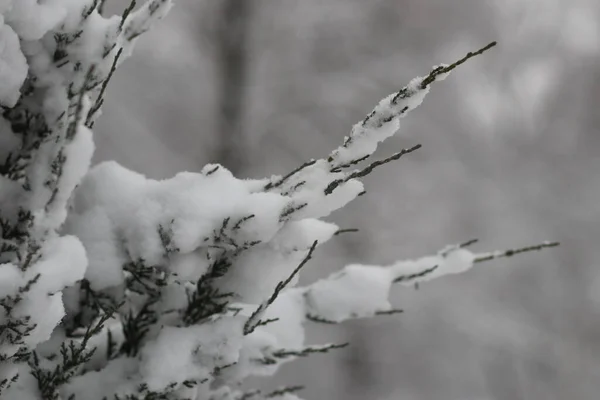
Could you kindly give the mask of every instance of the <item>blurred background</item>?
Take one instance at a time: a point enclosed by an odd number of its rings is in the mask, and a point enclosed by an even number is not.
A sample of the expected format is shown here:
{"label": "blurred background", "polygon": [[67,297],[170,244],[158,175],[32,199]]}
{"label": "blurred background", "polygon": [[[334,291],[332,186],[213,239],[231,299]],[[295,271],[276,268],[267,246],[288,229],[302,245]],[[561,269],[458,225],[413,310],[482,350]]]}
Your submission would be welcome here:
{"label": "blurred background", "polygon": [[[208,162],[221,162],[241,177],[260,177],[286,173],[307,159],[326,156],[381,98],[442,62],[451,62],[495,39],[499,46],[461,67],[445,81],[435,85],[424,104],[403,120],[400,132],[379,150],[381,157],[421,142],[423,149],[375,172],[366,179],[367,194],[328,219],[345,228],[359,228],[361,232],[339,236],[321,249],[302,277],[309,282],[349,263],[383,264],[433,253],[445,245],[479,237],[475,250],[482,251],[518,247],[547,240],[560,240],[561,248],[483,264],[470,272],[423,285],[420,289],[394,288],[393,304],[406,313],[336,326],[309,326],[310,342],[351,342],[351,347],[326,355],[318,355],[287,364],[269,386],[306,384],[302,398],[337,400],[552,400],[600,398],[600,62],[600,1],[594,0],[178,0],[169,16],[139,41],[134,55],[118,70],[108,92],[104,113],[96,126],[96,162],[111,159],[153,178],[167,178],[182,170],[197,171]],[[128,0],[108,0],[106,14],[121,13]]]}

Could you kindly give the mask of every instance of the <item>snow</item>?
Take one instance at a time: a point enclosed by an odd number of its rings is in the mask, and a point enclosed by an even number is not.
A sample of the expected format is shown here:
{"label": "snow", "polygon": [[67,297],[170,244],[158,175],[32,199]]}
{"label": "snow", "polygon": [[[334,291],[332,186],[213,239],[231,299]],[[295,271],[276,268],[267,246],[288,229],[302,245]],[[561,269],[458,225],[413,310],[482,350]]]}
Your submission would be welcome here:
{"label": "snow", "polygon": [[[354,126],[350,135],[346,140],[344,145],[339,147],[330,154],[330,163],[332,167],[340,166],[362,158],[371,154],[377,149],[379,143],[392,136],[400,128],[399,118],[404,117],[407,113],[420,105],[429,91],[431,86],[420,88],[424,78],[416,77],[400,92],[393,93],[381,100],[368,117]],[[435,79],[442,80],[446,78],[447,74],[442,74]]]}
{"label": "snow", "polygon": [[455,274],[465,272],[473,266],[475,255],[471,252],[465,249],[454,246],[444,249],[434,256],[428,256],[415,260],[399,261],[389,266],[351,265],[325,279],[320,280],[305,288],[305,298],[308,315],[317,318],[335,322],[341,322],[348,319],[370,317],[381,311],[389,311],[392,307],[388,300],[391,287],[393,283],[400,283],[404,285],[412,285],[450,274]]}
{"label": "snow", "polygon": [[16,291],[22,280],[21,272],[19,270],[17,266],[11,263],[7,263],[3,264],[0,264],[0,299],[9,295],[14,295]]}
{"label": "snow", "polygon": [[209,249],[200,249],[187,253],[179,253],[172,256],[171,261],[170,268],[176,279],[176,281],[185,282],[187,281],[192,282],[196,282],[202,276],[207,273],[210,265],[209,258]]}
{"label": "snow", "polygon": [[89,260],[88,268],[85,271],[85,277],[90,283],[91,287],[95,290],[100,290],[122,284],[124,279],[122,265],[127,262],[127,258],[123,250],[118,237],[112,229],[112,224],[103,209],[95,207],[85,214],[76,218],[70,218],[65,227],[64,231],[72,234],[78,237],[82,242],[85,247],[85,251]]}
{"label": "snow", "polygon": [[194,359],[194,354],[200,345],[199,341],[200,339],[201,327],[177,328],[179,327],[165,327],[161,332],[155,342],[145,348],[142,354],[142,361],[143,365],[141,371],[144,376],[151,384],[150,390],[161,390],[172,382],[176,382],[199,377],[203,378],[207,376],[209,371],[199,365]]}
{"label": "snow", "polygon": [[32,400],[39,400],[41,397],[38,388],[37,381],[31,373],[31,369],[27,363],[16,364],[16,370],[14,373],[18,374],[19,378],[16,382],[11,384],[7,390],[1,394],[7,399]]}
{"label": "snow", "polygon": [[304,258],[309,250],[300,250],[287,253],[276,251],[268,245],[258,245],[250,251],[243,252],[236,260],[235,264],[217,285],[225,293],[234,292],[236,301],[258,304],[270,297],[276,285],[287,278]]}
{"label": "snow", "polygon": [[334,322],[341,322],[350,318],[360,318],[373,316],[378,311],[388,311],[391,307],[388,299],[393,277],[391,270],[385,267],[357,265],[349,265],[342,270],[327,278],[312,284],[306,293],[306,301],[309,315]]}
{"label": "snow", "polygon": [[41,39],[43,35],[58,25],[67,15],[67,9],[62,5],[60,0],[54,0],[43,2],[39,2],[36,0],[12,0],[10,5],[5,8],[5,13],[6,23],[10,24],[22,39],[31,41]]}
{"label": "snow", "polygon": [[262,319],[267,320],[276,318],[278,320],[256,329],[269,334],[276,340],[276,345],[279,348],[292,349],[300,349],[304,345],[305,337],[304,329],[302,325],[305,320],[306,312],[305,302],[303,297],[304,291],[298,288],[293,288],[283,292],[265,312]]}
{"label": "snow", "polygon": [[[402,261],[396,263],[391,266],[395,279],[404,278],[400,283],[411,285],[419,282],[426,281],[446,275],[461,273],[470,269],[473,265],[475,255],[467,249],[459,248],[454,248],[446,253],[447,249],[444,249],[439,255],[424,257],[416,260]],[[424,273],[424,276],[411,277],[411,276]]]}
{"label": "snow", "polygon": [[131,16],[126,23],[124,27],[124,35],[127,39],[134,35],[138,35],[148,30],[152,24],[161,19],[168,13],[173,4],[171,0],[148,0],[137,11],[133,12]]}
{"label": "snow", "polygon": [[20,48],[18,36],[9,25],[5,25],[3,16],[0,13],[0,104],[5,106],[12,107],[16,104],[20,96],[19,90],[26,78],[28,68],[26,60]]}
{"label": "snow", "polygon": [[156,340],[144,348],[141,358],[141,373],[145,380],[150,383],[150,390],[161,390],[172,382],[181,382],[188,379],[205,379],[213,370],[207,366],[222,367],[238,361],[241,344],[241,320],[237,318],[221,318],[211,324],[189,327],[164,327]]}
{"label": "snow", "polygon": [[44,245],[42,252],[42,257],[39,262],[33,264],[26,272],[25,279],[29,280],[39,274],[40,278],[37,285],[49,294],[59,292],[66,287],[72,285],[83,278],[87,263],[87,259],[85,251],[79,239],[75,236],[67,235],[68,236],[55,237],[48,240]]}
{"label": "snow", "polygon": [[[288,179],[285,183],[274,190],[276,192],[288,195],[294,200],[290,203],[292,207],[296,206],[305,205],[300,209],[290,215],[289,220],[298,220],[308,218],[319,218],[327,216],[332,212],[343,207],[358,196],[364,189],[362,182],[353,179],[341,184],[331,194],[326,194],[325,192],[330,183],[337,180],[344,180],[348,174],[339,172],[330,172],[331,166],[326,160],[318,160],[312,165],[305,168]],[[272,180],[277,181],[279,177],[273,177]]]}
{"label": "snow", "polygon": [[[14,249],[0,253],[0,297],[21,295],[11,311],[0,307],[0,323],[13,322],[27,335],[0,345],[0,377],[11,377],[19,369],[20,379],[6,392],[9,398],[40,399],[36,383],[27,363],[15,364],[11,357],[18,351],[37,351],[40,368],[51,370],[62,363],[61,344],[82,343],[87,324],[100,320],[108,304],[117,308],[99,332],[87,339],[98,350],[57,390],[62,398],[88,399],[145,396],[154,391],[167,391],[170,397],[234,400],[243,395],[237,388],[247,376],[273,375],[290,357],[275,360],[278,351],[306,350],[304,323],[312,317],[336,322],[372,316],[392,308],[389,297],[394,283],[410,284],[470,269],[476,256],[455,246],[428,257],[383,266],[354,264],[307,287],[296,287],[299,275],[293,275],[315,248],[329,241],[340,228],[321,219],[348,204],[365,190],[352,169],[358,160],[370,156],[381,142],[393,135],[400,126],[399,119],[420,104],[430,89],[417,77],[403,89],[384,98],[367,118],[355,125],[343,144],[324,159],[313,161],[289,176],[249,180],[239,179],[221,165],[209,164],[199,172],[182,172],[169,179],[154,180],[109,161],[90,167],[94,146],[91,125],[99,113],[87,119],[119,50],[119,64],[130,54],[138,36],[167,13],[172,4],[169,0],[147,0],[122,22],[120,16],[105,18],[94,11],[84,14],[92,0],[0,0],[0,104],[13,108],[22,94],[26,100],[0,118],[0,163],[14,150],[24,155],[18,166],[23,176],[0,176],[0,217],[10,230],[16,222],[25,233],[1,238]],[[22,142],[12,130],[19,120],[12,112],[33,114],[46,128],[31,135],[48,135],[33,144]],[[228,305],[223,312],[211,303],[195,304],[207,294]],[[201,308],[203,320],[190,321],[189,312],[191,307]],[[294,394],[284,394],[283,400],[299,400]],[[23,85],[28,74],[32,77],[25,92]],[[124,344],[136,346],[124,355]],[[83,84],[96,87],[82,92]],[[115,347],[108,349],[109,336]]]}
{"label": "snow", "polygon": [[18,318],[29,316],[35,325],[29,333],[23,340],[24,344],[32,347],[49,339],[53,331],[65,314],[62,299],[62,291],[52,295],[48,295],[41,291],[32,291],[16,308],[12,315]]}
{"label": "snow", "polygon": [[306,218],[296,221],[291,221],[284,226],[272,240],[271,243],[274,247],[282,251],[305,250],[309,249],[315,241],[322,244],[332,238],[339,228],[337,225],[314,218]]}
{"label": "snow", "polygon": [[94,145],[92,135],[92,131],[80,124],[73,140],[64,147],[63,153],[66,159],[60,179],[57,188],[57,195],[55,196],[51,206],[44,211],[46,220],[45,223],[46,227],[55,229],[61,226],[67,217],[67,202],[76,186],[80,183],[83,177],[89,168],[94,150]]}

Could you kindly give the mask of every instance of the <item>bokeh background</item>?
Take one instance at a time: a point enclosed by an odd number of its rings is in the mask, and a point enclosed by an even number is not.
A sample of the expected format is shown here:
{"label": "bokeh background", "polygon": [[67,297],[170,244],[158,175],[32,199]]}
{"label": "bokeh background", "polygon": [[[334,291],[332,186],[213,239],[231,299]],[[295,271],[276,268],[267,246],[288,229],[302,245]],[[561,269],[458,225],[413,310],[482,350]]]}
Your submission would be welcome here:
{"label": "bokeh background", "polygon": [[[313,280],[352,262],[379,264],[429,254],[448,244],[479,237],[478,251],[504,249],[553,239],[563,243],[560,248],[487,263],[466,274],[435,281],[416,290],[396,287],[392,302],[406,313],[336,326],[309,326],[310,342],[352,342],[349,348],[288,363],[269,385],[305,384],[304,398],[318,400],[507,400],[600,399],[600,1],[590,0],[178,0],[169,16],[139,41],[134,55],[118,70],[110,87],[103,115],[96,126],[96,162],[111,159],[154,178],[167,178],[182,170],[197,171],[207,162],[220,162],[244,178],[286,173],[307,159],[325,156],[380,99],[440,62],[451,62],[495,39],[500,45],[458,69],[444,82],[436,84],[424,104],[403,120],[400,132],[379,150],[382,156],[421,142],[423,149],[377,171],[366,179],[367,194],[329,218],[344,228],[359,228],[361,232],[340,236],[321,249],[302,279]],[[106,14],[120,13],[129,1],[108,0]]]}

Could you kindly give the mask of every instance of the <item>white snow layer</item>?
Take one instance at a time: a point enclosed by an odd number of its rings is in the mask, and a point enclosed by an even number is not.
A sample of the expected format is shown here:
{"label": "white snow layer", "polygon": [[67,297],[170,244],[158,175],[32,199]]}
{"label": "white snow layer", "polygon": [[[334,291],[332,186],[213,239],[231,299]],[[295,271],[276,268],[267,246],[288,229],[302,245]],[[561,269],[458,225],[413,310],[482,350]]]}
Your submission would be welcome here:
{"label": "white snow layer", "polygon": [[0,15],[0,104],[9,107],[13,107],[20,96],[20,89],[27,75],[28,67],[25,57],[20,48],[18,36],[9,25],[5,25],[2,15]]}
{"label": "white snow layer", "polygon": [[[85,126],[85,119],[74,120],[76,113],[86,116],[95,103],[100,81],[108,75],[118,50],[123,52],[118,64],[130,53],[136,38],[167,13],[172,3],[168,0],[148,0],[121,22],[121,16],[105,18],[89,8],[93,0],[0,0],[0,105],[15,107],[28,73],[36,78],[30,82],[41,98],[36,110],[48,123],[53,136],[36,147],[24,181],[0,177],[0,216],[14,220],[21,206],[32,212],[31,241],[40,248],[26,267],[18,256],[0,264],[0,298],[13,298],[23,292],[11,313],[0,307],[0,325],[9,319],[29,318],[30,331],[19,344],[0,343],[0,359],[9,359],[21,348],[38,351],[41,365],[52,369],[60,363],[59,347],[69,340],[79,344],[82,339],[69,339],[61,320],[68,321],[85,307],[78,283],[85,278],[91,290],[121,306],[116,313],[88,343],[99,348],[83,369],[57,389],[62,398],[93,399],[165,390],[190,399],[239,400],[238,383],[248,376],[273,374],[281,364],[295,357],[276,358],[279,351],[303,351],[305,344],[304,322],[313,318],[335,322],[371,316],[390,310],[389,295],[393,283],[411,284],[443,275],[465,271],[473,265],[474,255],[465,249],[452,248],[430,257],[383,266],[352,265],[307,287],[295,287],[297,279],[286,280],[308,255],[313,243],[324,244],[339,230],[335,224],[319,220],[356,198],[365,189],[359,179],[350,179],[352,166],[373,153],[380,142],[393,135],[399,127],[399,119],[422,102],[429,90],[418,77],[404,89],[383,99],[366,119],[355,125],[346,141],[326,159],[313,161],[289,176],[258,180],[240,180],[220,165],[207,165],[200,173],[183,172],[169,179],[155,181],[112,162],[101,163],[88,171],[94,148],[91,130]],[[26,400],[40,399],[37,384],[27,364],[0,363],[0,379],[20,376],[3,395]],[[200,289],[217,291],[228,304],[224,311],[191,323],[182,318],[192,298]],[[123,266],[133,263],[165,276],[167,285],[158,289],[158,300],[126,287],[132,276]],[[119,356],[118,349],[127,339],[123,325],[145,307],[159,315],[144,328],[138,353]],[[23,144],[5,119],[0,117],[0,162]],[[91,78],[100,79],[92,90],[80,96],[73,95]],[[216,262],[227,262],[227,273],[214,277]],[[68,37],[68,51],[59,51],[56,37]],[[252,316],[257,324],[252,333],[244,335],[244,326]],[[209,279],[209,288],[196,286],[203,279]],[[283,400],[299,400],[294,394],[284,394]],[[267,302],[275,291],[279,294],[272,303]],[[56,160],[64,160],[58,174]]]}

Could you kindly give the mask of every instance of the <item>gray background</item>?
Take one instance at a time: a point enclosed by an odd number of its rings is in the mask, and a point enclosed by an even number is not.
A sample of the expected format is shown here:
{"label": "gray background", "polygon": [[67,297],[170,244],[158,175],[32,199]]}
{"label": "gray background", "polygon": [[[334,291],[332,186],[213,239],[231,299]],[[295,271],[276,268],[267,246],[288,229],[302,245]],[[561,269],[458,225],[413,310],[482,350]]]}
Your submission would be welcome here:
{"label": "gray background", "polygon": [[[272,384],[307,384],[306,399],[383,400],[506,400],[600,399],[600,274],[596,260],[600,259],[600,1],[589,0],[179,0],[168,17],[140,40],[133,56],[117,72],[96,130],[96,161],[112,159],[154,178],[166,178],[182,170],[198,171],[205,163],[220,161],[245,178],[287,173],[306,159],[325,156],[380,99],[440,62],[451,62],[495,39],[500,46],[457,70],[449,79],[435,86],[423,105],[403,120],[400,132],[379,150],[381,157],[421,142],[422,150],[379,170],[366,179],[368,194],[328,218],[346,228],[360,228],[360,232],[337,238],[321,250],[303,278],[310,281],[352,262],[380,264],[431,253],[448,244],[479,237],[478,251],[502,249],[548,240],[562,241],[561,248],[485,264],[468,273],[429,283],[418,290],[395,288],[393,302],[406,313],[336,326],[309,326],[311,342],[350,341],[353,346],[329,355],[318,355],[285,366]],[[120,13],[126,2],[109,0],[107,13]]]}

